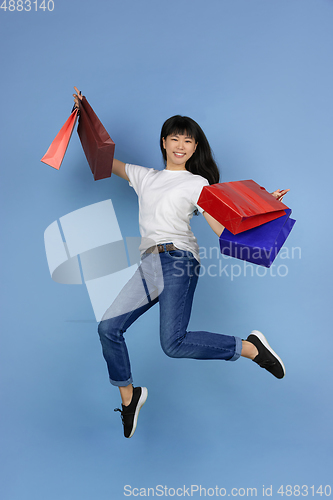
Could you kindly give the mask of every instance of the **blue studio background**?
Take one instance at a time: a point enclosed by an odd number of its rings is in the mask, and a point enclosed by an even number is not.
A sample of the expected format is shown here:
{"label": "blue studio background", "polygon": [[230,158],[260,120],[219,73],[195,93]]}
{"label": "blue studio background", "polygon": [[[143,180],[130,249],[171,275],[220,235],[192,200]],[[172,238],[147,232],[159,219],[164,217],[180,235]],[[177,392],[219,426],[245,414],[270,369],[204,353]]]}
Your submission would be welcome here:
{"label": "blue studio background", "polygon": [[[332,232],[330,227],[332,171],[333,5],[332,0],[139,0],[54,0],[54,11],[44,10],[32,2],[30,11],[22,11],[1,8],[1,255],[1,459],[3,500],[103,500],[124,498],[126,484],[132,488],[181,487],[224,488],[243,497],[247,487],[257,488],[257,496],[272,492],[272,498],[281,498],[277,491],[281,485],[309,485],[309,496],[320,497],[317,488],[332,484],[332,389],[331,264]],[[197,289],[190,327],[246,336],[254,328],[262,330],[285,362],[287,375],[281,382],[243,358],[233,363],[169,359],[163,354],[158,341],[158,305],[140,319],[127,334],[136,385],[147,385],[150,395],[141,413],[137,431],[130,441],[123,438],[120,417],[112,409],[120,404],[117,391],[110,386],[98,338],[92,307],[84,285],[61,285],[51,280],[46,260],[43,237],[45,229],[57,219],[77,209],[111,197],[123,236],[138,236],[137,197],[125,181],[116,177],[94,182],[75,131],[59,172],[39,161],[71,111],[74,84],[83,91],[115,142],[117,159],[156,168],[163,168],[159,145],[160,128],[165,119],[177,113],[191,116],[204,128],[225,181],[252,178],[270,190],[291,188],[285,200],[298,220],[272,271],[231,268],[242,261],[220,258],[215,250],[218,241],[202,216],[194,218],[192,226],[203,250],[203,273]]]}

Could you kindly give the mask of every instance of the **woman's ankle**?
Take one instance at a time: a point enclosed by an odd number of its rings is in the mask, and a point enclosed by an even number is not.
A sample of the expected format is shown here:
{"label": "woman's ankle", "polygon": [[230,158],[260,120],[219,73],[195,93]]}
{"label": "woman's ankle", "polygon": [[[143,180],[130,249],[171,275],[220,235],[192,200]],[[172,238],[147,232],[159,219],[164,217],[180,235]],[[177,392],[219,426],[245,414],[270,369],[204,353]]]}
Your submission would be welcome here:
{"label": "woman's ankle", "polygon": [[258,351],[257,349],[252,343],[245,340],[242,340],[242,349],[241,356],[252,360],[258,355]]}
{"label": "woman's ankle", "polygon": [[133,394],[133,385],[131,384],[127,386],[119,387],[120,395],[121,395],[122,403],[124,406],[128,406],[131,402]]}

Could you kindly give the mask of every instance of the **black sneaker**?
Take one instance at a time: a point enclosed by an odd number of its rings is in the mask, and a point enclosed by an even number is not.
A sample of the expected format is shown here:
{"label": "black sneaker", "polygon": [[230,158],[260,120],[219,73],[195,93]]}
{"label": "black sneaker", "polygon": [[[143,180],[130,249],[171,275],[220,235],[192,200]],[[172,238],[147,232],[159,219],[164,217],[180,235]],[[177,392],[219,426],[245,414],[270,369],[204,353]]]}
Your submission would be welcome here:
{"label": "black sneaker", "polygon": [[253,330],[246,340],[254,345],[258,350],[258,355],[252,360],[256,363],[261,367],[273,374],[276,378],[281,379],[285,376],[285,369],[284,365],[282,361],[279,357],[273,350],[268,343],[265,337],[260,331]]}
{"label": "black sneaker", "polygon": [[148,394],[147,388],[143,387],[137,387],[133,389],[133,394],[131,402],[127,407],[122,404],[122,410],[119,409],[121,408],[117,408],[113,411],[117,411],[121,412],[121,416],[124,429],[124,436],[127,438],[131,438],[133,435],[136,429],[138,417],[141,408],[145,402],[147,398]]}

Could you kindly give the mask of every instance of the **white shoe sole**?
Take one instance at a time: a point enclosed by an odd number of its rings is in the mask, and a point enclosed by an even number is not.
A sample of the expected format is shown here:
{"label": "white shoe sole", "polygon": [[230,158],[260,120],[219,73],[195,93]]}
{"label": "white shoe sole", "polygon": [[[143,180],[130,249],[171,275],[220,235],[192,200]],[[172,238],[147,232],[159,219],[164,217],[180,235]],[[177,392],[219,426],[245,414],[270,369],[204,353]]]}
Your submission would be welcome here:
{"label": "white shoe sole", "polygon": [[132,437],[136,429],[137,425],[138,417],[140,410],[146,401],[147,400],[148,392],[147,388],[145,387],[141,387],[141,395],[138,402],[135,413],[134,418],[132,431],[128,438],[130,438]]}
{"label": "white shoe sole", "polygon": [[256,336],[262,343],[273,355],[278,360],[281,365],[283,369],[284,375],[285,377],[286,372],[284,364],[281,359],[276,353],[270,346],[267,340],[263,334],[259,331],[258,330],[254,330],[250,333]]}

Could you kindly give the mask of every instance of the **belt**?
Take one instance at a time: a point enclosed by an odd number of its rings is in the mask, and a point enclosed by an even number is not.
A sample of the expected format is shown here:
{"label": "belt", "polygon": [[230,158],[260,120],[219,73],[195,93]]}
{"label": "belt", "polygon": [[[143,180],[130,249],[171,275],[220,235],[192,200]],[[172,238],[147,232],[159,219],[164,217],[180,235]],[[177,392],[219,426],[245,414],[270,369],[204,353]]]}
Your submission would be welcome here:
{"label": "belt", "polygon": [[164,253],[165,251],[169,252],[167,251],[180,250],[176,247],[175,247],[173,243],[169,243],[167,244],[161,244],[150,247],[145,251],[143,255],[148,254],[150,254],[157,251],[159,253]]}

